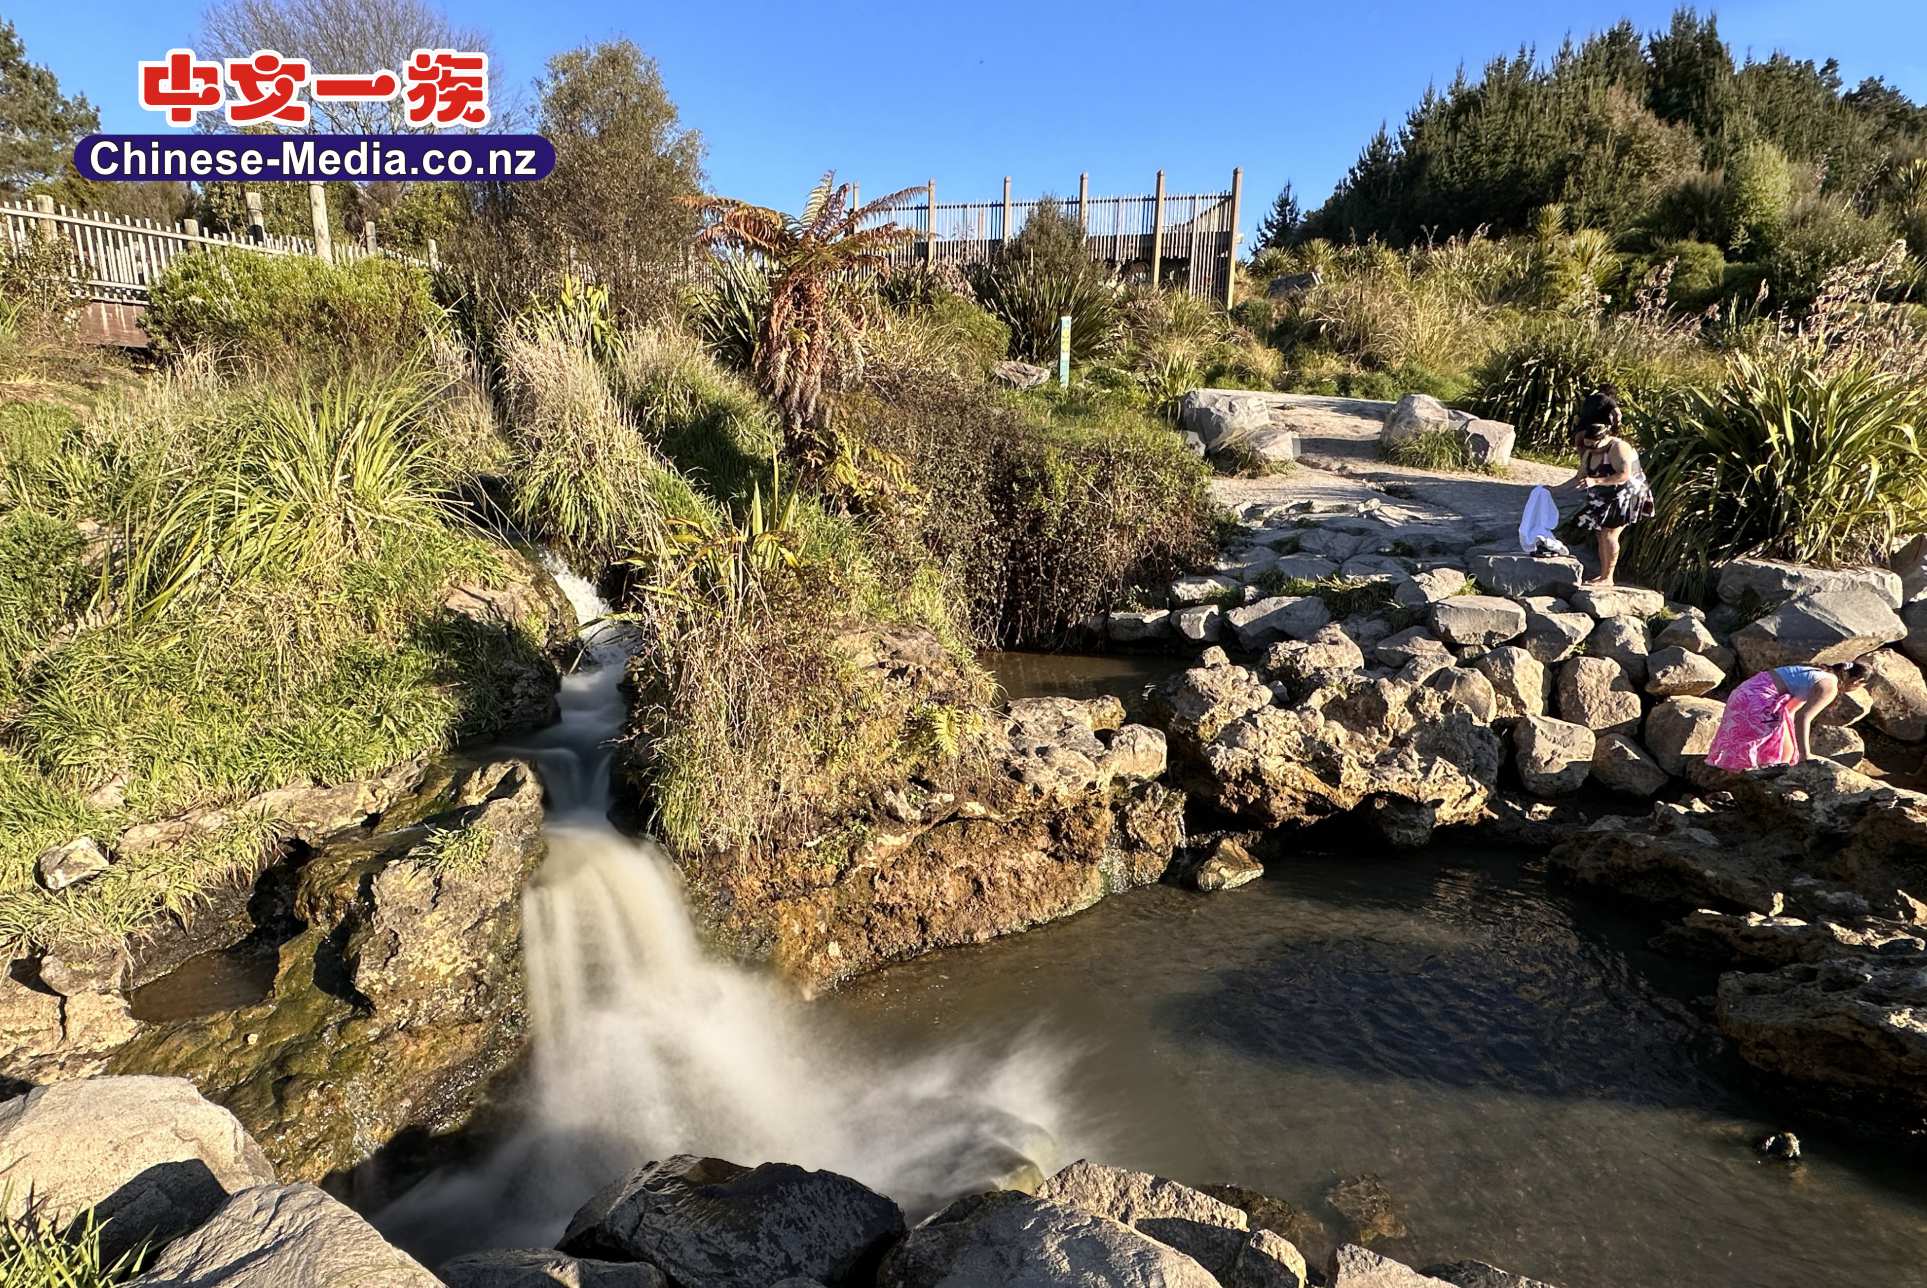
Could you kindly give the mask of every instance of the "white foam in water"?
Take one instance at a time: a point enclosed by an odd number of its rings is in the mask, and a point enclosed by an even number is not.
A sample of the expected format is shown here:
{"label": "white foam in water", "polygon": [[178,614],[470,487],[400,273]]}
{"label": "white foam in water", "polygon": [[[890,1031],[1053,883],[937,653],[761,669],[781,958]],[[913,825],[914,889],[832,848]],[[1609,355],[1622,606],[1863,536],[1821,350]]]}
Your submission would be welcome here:
{"label": "white foam in water", "polygon": [[[989,1187],[1027,1159],[1047,1171],[1056,1164],[1062,1061],[1033,1041],[1014,1053],[957,1046],[911,1063],[895,1061],[847,1042],[819,1015],[767,978],[706,954],[690,922],[673,866],[654,845],[624,836],[607,822],[609,743],[624,724],[619,685],[627,640],[620,627],[584,630],[592,657],[562,683],[560,722],[517,751],[537,761],[550,794],[546,861],[524,893],[524,937],[533,1068],[524,1125],[480,1167],[433,1175],[384,1212],[379,1222],[391,1236],[437,1258],[477,1246],[540,1246],[553,1243],[576,1208],[600,1187],[644,1162],[683,1151],[749,1163],[781,1161],[848,1174],[895,1198],[915,1218],[958,1193]],[[608,611],[584,580],[556,570],[580,621],[593,622]]]}

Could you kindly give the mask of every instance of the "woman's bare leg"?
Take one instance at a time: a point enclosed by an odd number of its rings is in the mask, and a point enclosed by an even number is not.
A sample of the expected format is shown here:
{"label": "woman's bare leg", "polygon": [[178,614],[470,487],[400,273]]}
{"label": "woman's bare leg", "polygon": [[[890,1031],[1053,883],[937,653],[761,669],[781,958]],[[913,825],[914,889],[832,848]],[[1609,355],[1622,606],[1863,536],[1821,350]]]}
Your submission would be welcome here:
{"label": "woman's bare leg", "polygon": [[1620,528],[1600,528],[1597,532],[1597,545],[1600,567],[1599,575],[1590,584],[1609,586],[1614,585],[1614,576],[1620,552]]}

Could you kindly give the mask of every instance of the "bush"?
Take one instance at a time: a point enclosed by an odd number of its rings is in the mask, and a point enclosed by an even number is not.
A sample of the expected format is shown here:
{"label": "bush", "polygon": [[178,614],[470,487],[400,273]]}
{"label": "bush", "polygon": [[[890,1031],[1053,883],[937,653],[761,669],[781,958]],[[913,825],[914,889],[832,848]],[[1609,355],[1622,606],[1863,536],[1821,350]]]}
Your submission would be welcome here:
{"label": "bush", "polygon": [[1792,175],[1786,156],[1769,141],[1755,140],[1740,147],[1727,162],[1723,187],[1724,230],[1728,245],[1738,251],[1773,246],[1787,219],[1792,197]]}
{"label": "bush", "polygon": [[1630,298],[1654,272],[1671,265],[1667,296],[1669,304],[1688,309],[1701,309],[1718,301],[1725,292],[1728,265],[1724,254],[1718,246],[1702,241],[1681,239],[1660,241],[1649,252],[1628,258],[1619,286],[1622,297]]}
{"label": "bush", "polygon": [[182,256],[170,264],[153,286],[145,325],[158,351],[171,355],[204,350],[278,366],[291,361],[323,366],[387,364],[420,348],[442,325],[442,316],[432,299],[424,272],[385,258],[373,256],[333,265],[312,257],[223,249]]}
{"label": "bush", "polygon": [[1563,319],[1532,326],[1490,356],[1476,374],[1468,404],[1482,416],[1514,425],[1522,445],[1540,450],[1565,451],[1579,405],[1587,393],[1603,384],[1615,384],[1630,415],[1645,423],[1657,423],[1676,405],[1689,384],[1708,375],[1713,360],[1682,331],[1647,324],[1638,318],[1624,317],[1601,323],[1588,319]]}
{"label": "bush", "polygon": [[980,303],[1011,329],[1011,357],[1054,364],[1059,351],[1059,319],[1071,316],[1071,359],[1081,364],[1107,355],[1119,340],[1122,326],[1121,289],[1115,275],[1089,257],[1082,228],[1064,212],[1057,199],[1045,196],[1033,208],[1022,230],[994,262],[970,266],[966,275]]}
{"label": "bush", "polygon": [[1692,390],[1681,413],[1645,427],[1652,441],[1645,456],[1658,503],[1654,520],[1636,529],[1634,564],[1650,575],[1681,583],[1721,560],[1750,555],[1821,564],[1881,562],[1899,535],[1920,530],[1927,517],[1927,455],[1920,450],[1920,433],[1927,424],[1927,388],[1855,358],[1830,368],[1794,351],[1736,356],[1726,379],[1711,390]]}
{"label": "bush", "polygon": [[719,254],[710,263],[707,283],[689,293],[683,311],[690,327],[716,357],[740,373],[753,370],[757,338],[771,302],[771,285],[767,271],[751,257],[736,253]]}
{"label": "bush", "polygon": [[1384,450],[1385,459],[1393,464],[1435,472],[1483,473],[1496,471],[1475,461],[1465,440],[1457,433],[1442,431],[1423,433],[1387,446]]}
{"label": "bush", "polygon": [[1879,258],[1894,236],[1881,222],[1861,215],[1836,198],[1825,197],[1799,203],[1761,263],[1771,294],[1784,309],[1804,310],[1814,302],[1831,272],[1845,265]]}

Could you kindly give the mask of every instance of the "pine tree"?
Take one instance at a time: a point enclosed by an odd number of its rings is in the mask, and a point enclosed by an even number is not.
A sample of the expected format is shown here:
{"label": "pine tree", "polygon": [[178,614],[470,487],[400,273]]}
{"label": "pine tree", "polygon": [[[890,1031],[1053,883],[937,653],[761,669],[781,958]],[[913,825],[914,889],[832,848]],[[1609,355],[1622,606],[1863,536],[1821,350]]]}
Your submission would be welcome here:
{"label": "pine tree", "polygon": [[1287,247],[1294,241],[1303,219],[1303,213],[1294,193],[1293,184],[1288,181],[1275,199],[1270,209],[1258,225],[1255,250],[1282,249]]}
{"label": "pine tree", "polygon": [[83,96],[70,98],[62,94],[56,76],[46,68],[27,61],[24,45],[11,22],[0,21],[0,192],[15,196],[34,183],[53,179],[66,171],[73,147],[81,137],[98,128],[98,112]]}

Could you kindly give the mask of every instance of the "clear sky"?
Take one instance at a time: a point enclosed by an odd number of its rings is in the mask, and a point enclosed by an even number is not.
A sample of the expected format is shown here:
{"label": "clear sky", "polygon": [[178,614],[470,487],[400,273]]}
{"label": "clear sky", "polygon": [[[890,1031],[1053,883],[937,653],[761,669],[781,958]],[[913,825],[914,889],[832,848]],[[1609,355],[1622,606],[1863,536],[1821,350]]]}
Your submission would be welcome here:
{"label": "clear sky", "polygon": [[[1666,25],[1672,0],[1576,0],[1558,5],[1512,0],[1449,4],[1428,0],[1241,1],[1034,0],[1033,4],[760,0],[599,5],[585,0],[455,0],[445,6],[456,23],[490,33],[499,84],[528,84],[551,53],[585,41],[626,34],[656,58],[686,122],[703,133],[714,190],[792,209],[822,170],[833,167],[872,195],[935,178],[941,199],[994,199],[1008,173],[1018,196],[1075,191],[1079,171],[1089,171],[1093,195],[1148,192],[1161,166],[1171,192],[1218,190],[1243,166],[1247,231],[1287,178],[1308,206],[1320,202],[1382,120],[1396,124],[1426,86],[1529,42],[1544,50],[1628,16],[1645,32]],[[14,0],[6,6],[30,53],[96,104],[108,129],[144,132],[164,128],[135,102],[135,63],[194,39],[203,5],[195,0]],[[1927,0],[1741,0],[1717,7],[1722,33],[1738,53],[1838,59],[1849,83],[1880,73],[1918,100],[1927,97]]]}

